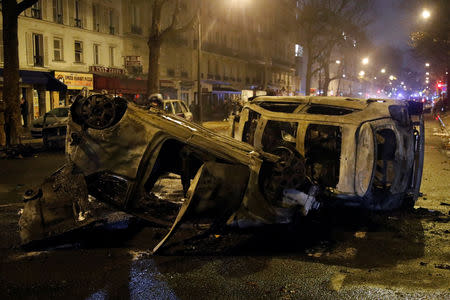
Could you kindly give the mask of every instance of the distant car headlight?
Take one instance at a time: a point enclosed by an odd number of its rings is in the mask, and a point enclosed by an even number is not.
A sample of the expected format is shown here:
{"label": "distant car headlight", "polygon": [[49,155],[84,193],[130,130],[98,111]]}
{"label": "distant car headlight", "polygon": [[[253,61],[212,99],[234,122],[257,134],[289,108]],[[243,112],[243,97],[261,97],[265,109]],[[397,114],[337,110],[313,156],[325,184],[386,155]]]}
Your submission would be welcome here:
{"label": "distant car headlight", "polygon": [[375,139],[373,131],[371,126],[369,123],[365,123],[360,127],[358,136],[357,140],[356,155],[355,178],[355,190],[358,196],[362,197],[366,194],[370,186],[374,176],[375,156]]}

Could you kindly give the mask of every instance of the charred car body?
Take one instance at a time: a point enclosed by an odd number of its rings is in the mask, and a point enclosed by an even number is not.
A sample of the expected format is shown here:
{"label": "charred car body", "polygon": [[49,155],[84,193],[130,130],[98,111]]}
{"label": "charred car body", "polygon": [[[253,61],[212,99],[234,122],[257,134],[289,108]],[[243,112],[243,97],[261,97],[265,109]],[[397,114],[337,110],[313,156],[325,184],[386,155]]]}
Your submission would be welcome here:
{"label": "charred car body", "polygon": [[[313,121],[305,115],[292,113],[307,106],[317,109],[309,98],[295,99],[259,98],[244,108],[234,136],[242,141],[217,134],[179,117],[166,114],[163,110],[138,107],[119,97],[113,98],[106,95],[92,95],[77,98],[71,107],[67,130],[67,163],[43,183],[40,188],[26,193],[24,210],[19,222],[22,241],[26,243],[42,239],[85,226],[101,217],[102,209],[98,203],[106,203],[110,207],[142,217],[142,196],[150,192],[159,178],[168,173],[179,174],[186,197],[168,233],[154,249],[156,251],[183,222],[210,224],[211,228],[224,224],[242,226],[261,224],[290,223],[297,215],[303,215],[325,203],[319,191],[319,187],[337,199],[368,199],[363,205],[372,209],[388,209],[396,207],[407,196],[414,200],[413,190],[418,188],[416,179],[409,177],[421,170],[415,166],[414,150],[421,144],[420,135],[413,129],[405,107],[400,105],[383,118],[376,116],[364,123],[359,112],[371,113],[389,111],[389,102],[375,103],[371,101],[347,100],[353,108],[340,108],[336,121],[319,114],[310,114],[317,118]],[[388,203],[376,203],[379,191],[389,198]],[[374,174],[382,156],[383,166],[387,165],[381,175]],[[355,116],[345,122],[341,118],[346,114]],[[391,168],[401,168],[406,170],[401,172]],[[321,99],[322,106],[327,99]]]}
{"label": "charred car body", "polygon": [[[67,164],[45,181],[40,188],[26,193],[24,210],[19,222],[22,241],[26,243],[56,235],[88,224],[99,217],[98,202],[104,202],[117,209],[139,215],[142,211],[140,203],[141,196],[151,190],[159,178],[168,172],[180,175],[186,198],[169,233],[156,248],[157,249],[183,221],[209,220],[211,224],[228,224],[241,225],[249,221],[253,224],[288,223],[297,212],[304,213],[318,205],[314,196],[316,188],[304,175],[303,160],[294,153],[281,147],[278,152],[284,157],[254,150],[254,147],[229,137],[221,136],[202,127],[157,109],[144,109],[119,98],[111,98],[105,95],[92,95],[88,97],[78,97],[72,105],[67,130]],[[280,190],[282,174],[289,174],[297,188],[304,190]]]}
{"label": "charred car body", "polygon": [[401,101],[378,99],[360,99],[337,97],[258,97],[244,106],[239,118],[232,119],[231,134],[237,139],[253,145],[256,150],[271,152],[281,145],[294,149],[304,158],[306,175],[330,194],[326,204],[341,204],[364,207],[373,210],[390,210],[405,206],[412,206],[418,197],[422,174],[424,149],[424,127],[420,108],[413,103]]}

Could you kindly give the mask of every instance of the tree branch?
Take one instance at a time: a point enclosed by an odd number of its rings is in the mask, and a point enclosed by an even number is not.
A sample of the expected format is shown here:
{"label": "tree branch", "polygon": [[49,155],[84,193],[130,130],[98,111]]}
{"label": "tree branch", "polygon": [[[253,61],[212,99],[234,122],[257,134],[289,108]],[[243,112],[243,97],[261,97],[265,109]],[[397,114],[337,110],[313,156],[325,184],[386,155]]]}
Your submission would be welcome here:
{"label": "tree branch", "polygon": [[18,15],[28,8],[32,6],[34,4],[38,2],[38,0],[24,0],[17,4],[17,8],[16,13]]}

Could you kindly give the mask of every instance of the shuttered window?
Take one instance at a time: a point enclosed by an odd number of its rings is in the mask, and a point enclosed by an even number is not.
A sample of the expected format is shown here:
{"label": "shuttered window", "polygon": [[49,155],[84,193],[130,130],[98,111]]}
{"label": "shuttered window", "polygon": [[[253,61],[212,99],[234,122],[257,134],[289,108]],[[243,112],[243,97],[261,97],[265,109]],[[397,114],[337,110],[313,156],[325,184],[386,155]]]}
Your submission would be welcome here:
{"label": "shuttered window", "polygon": [[83,45],[82,41],[75,41],[74,45],[75,49],[75,62],[80,63],[84,62],[83,61]]}
{"label": "shuttered window", "polygon": [[63,40],[60,38],[54,38],[53,44],[54,48],[54,60],[57,61],[62,61],[63,59]]}
{"label": "shuttered window", "polygon": [[44,65],[44,58],[43,39],[43,35],[41,34],[34,34],[32,35],[33,49],[33,56],[34,66],[38,66],[43,67]]}
{"label": "shuttered window", "polygon": [[114,65],[114,58],[115,48],[113,47],[109,47],[109,54],[110,66],[113,67]]}
{"label": "shuttered window", "polygon": [[63,24],[63,5],[62,0],[53,0],[53,16],[54,22],[58,23],[59,24]]}
{"label": "shuttered window", "polygon": [[100,45],[98,44],[94,44],[93,47],[93,57],[94,65],[98,65],[100,64],[99,59],[99,51]]}

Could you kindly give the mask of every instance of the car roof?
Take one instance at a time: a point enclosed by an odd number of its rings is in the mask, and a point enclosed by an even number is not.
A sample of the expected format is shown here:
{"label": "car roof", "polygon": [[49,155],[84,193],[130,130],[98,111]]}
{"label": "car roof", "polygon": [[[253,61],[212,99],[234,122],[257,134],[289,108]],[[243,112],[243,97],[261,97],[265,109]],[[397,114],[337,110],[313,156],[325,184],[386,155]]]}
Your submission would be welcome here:
{"label": "car roof", "polygon": [[257,104],[263,102],[293,103],[303,104],[308,105],[315,105],[313,104],[321,105],[336,106],[362,110],[366,108],[369,104],[373,102],[384,103],[387,105],[400,105],[405,102],[396,100],[386,99],[366,99],[346,97],[319,96],[318,96],[260,96],[253,99],[251,103]]}
{"label": "car roof", "polygon": [[[362,122],[382,118],[391,118],[389,107],[393,105],[406,107],[406,102],[397,100],[385,99],[365,99],[345,97],[321,96],[259,96],[244,106],[254,110],[270,119],[278,119],[279,118],[289,120],[308,120],[318,122],[324,122],[347,123],[358,124]],[[290,108],[279,110],[275,107],[279,104],[285,104],[290,106]]]}

